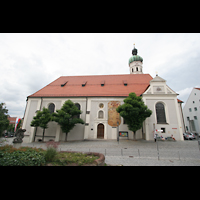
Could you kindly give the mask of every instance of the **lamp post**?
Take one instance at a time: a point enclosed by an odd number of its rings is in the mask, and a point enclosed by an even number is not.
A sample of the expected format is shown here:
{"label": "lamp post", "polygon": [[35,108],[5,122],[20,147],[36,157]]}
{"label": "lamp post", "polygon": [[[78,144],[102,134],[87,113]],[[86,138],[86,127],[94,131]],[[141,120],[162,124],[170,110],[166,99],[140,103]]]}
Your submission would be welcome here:
{"label": "lamp post", "polygon": [[117,120],[117,139],[119,145],[119,122]]}

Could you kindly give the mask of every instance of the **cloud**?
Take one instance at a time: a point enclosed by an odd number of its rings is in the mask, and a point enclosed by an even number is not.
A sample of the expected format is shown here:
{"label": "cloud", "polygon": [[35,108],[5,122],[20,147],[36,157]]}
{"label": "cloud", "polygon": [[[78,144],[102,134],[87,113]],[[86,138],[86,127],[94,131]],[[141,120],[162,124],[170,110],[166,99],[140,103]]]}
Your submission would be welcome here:
{"label": "cloud", "polygon": [[26,97],[37,91],[56,79],[61,76],[86,75],[123,74],[129,74],[128,60],[132,56],[133,42],[138,50],[138,54],[143,58],[143,67],[144,73],[149,73],[153,78],[158,70],[158,75],[167,80],[167,84],[175,91],[180,94],[178,98],[185,101],[188,91],[199,83],[198,81],[200,58],[199,59],[200,49],[200,34],[125,34],[121,33],[95,34],[68,34],[64,33],[60,34],[55,33],[45,34],[24,34],[0,34],[0,66],[1,74],[0,85],[1,89],[0,94],[0,102],[5,102],[11,116],[15,116],[22,117],[26,106]]}

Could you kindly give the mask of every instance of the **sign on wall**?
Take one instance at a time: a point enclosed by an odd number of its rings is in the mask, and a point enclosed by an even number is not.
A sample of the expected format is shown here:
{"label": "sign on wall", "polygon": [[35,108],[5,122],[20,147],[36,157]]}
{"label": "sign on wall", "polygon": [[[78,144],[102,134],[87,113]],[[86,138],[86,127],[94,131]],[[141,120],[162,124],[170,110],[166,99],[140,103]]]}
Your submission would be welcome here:
{"label": "sign on wall", "polygon": [[120,137],[128,137],[128,132],[124,131],[120,131],[119,134]]}
{"label": "sign on wall", "polygon": [[119,114],[116,110],[116,108],[120,105],[120,101],[111,101],[109,102],[108,103],[108,124],[113,127],[117,127],[117,122],[118,122],[120,126],[121,123],[121,119]]}

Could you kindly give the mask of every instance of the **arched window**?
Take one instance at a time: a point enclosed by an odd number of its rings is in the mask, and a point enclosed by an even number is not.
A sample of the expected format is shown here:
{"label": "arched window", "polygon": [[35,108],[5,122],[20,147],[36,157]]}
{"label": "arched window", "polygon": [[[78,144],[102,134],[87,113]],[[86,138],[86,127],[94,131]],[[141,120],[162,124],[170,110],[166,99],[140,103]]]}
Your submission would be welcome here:
{"label": "arched window", "polygon": [[50,103],[48,107],[49,110],[51,114],[53,113],[55,109],[55,105],[52,103]]}
{"label": "arched window", "polygon": [[132,67],[132,72],[134,72],[134,69]]}
{"label": "arched window", "polygon": [[167,124],[166,123],[165,108],[163,103],[157,103],[156,106],[156,111],[157,119],[157,123],[163,124]]}
{"label": "arched window", "polygon": [[99,111],[98,116],[98,118],[102,119],[103,117],[103,111]]}
{"label": "arched window", "polygon": [[[80,104],[79,103],[75,103],[75,105],[80,111]],[[74,117],[79,118],[80,118],[80,114],[79,114]]]}
{"label": "arched window", "polygon": [[138,67],[136,67],[136,71],[138,71]]}

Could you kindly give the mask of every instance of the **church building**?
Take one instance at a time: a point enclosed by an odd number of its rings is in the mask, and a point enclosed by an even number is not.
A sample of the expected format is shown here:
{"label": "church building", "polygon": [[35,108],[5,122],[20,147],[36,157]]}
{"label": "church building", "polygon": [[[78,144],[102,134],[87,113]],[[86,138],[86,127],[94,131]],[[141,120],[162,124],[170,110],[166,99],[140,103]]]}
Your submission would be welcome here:
{"label": "church building", "polygon": [[[166,80],[165,80],[157,75],[153,79],[150,74],[143,74],[143,58],[137,54],[137,50],[135,47],[132,51],[132,55],[128,62],[129,66],[130,74],[114,75],[71,76],[62,76],[35,93],[27,97],[27,103],[25,111],[23,126],[22,128],[26,129],[25,135],[23,141],[27,143],[36,141],[42,138],[42,134],[43,130],[39,127],[31,127],[30,124],[37,111],[42,109],[44,107],[49,109],[51,113],[61,108],[65,101],[70,99],[82,112],[79,117],[84,120],[85,124],[78,124],[67,134],[67,141],[91,139],[95,139],[99,138],[107,140],[108,139],[117,139],[117,133],[120,139],[133,139],[133,132],[129,130],[126,123],[122,117],[116,112],[116,108],[124,103],[123,100],[132,92],[136,93],[137,96],[141,96],[144,102],[152,112],[152,115],[144,121],[142,128],[136,132],[136,139],[154,140],[153,133],[155,129],[164,131],[160,134],[164,137],[168,137],[172,135],[177,140],[183,140],[184,126],[181,103],[184,103],[176,98],[178,94],[166,85]],[[44,141],[54,140],[57,141],[65,141],[66,134],[62,132],[60,126],[55,122],[49,122],[44,137]],[[117,120],[119,123],[119,127],[117,127]]]}

